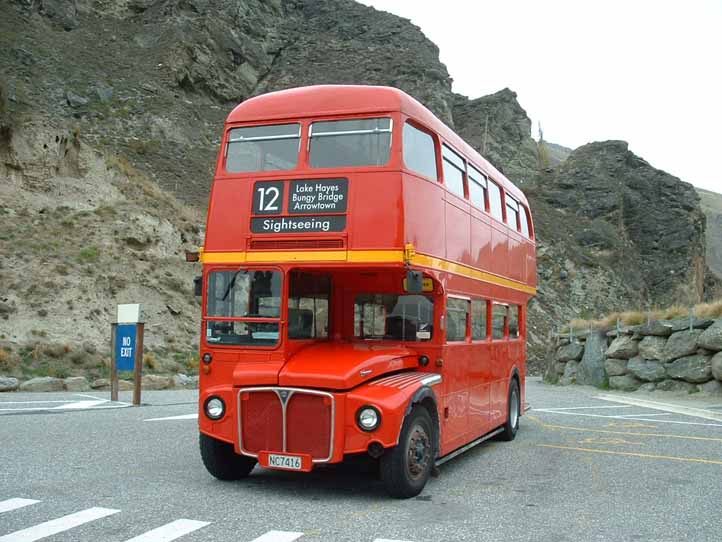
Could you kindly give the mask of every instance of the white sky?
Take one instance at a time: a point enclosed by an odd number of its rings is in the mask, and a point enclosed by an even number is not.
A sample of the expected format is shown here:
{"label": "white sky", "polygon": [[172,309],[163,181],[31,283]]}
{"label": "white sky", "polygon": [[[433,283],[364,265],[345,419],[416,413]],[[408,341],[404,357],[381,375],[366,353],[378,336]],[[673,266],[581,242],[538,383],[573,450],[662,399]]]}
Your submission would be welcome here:
{"label": "white sky", "polygon": [[453,91],[475,98],[509,87],[517,93],[519,102],[533,121],[533,136],[537,138],[537,122],[541,122],[546,140],[573,148],[591,141],[618,139],[629,141],[631,150],[655,166],[700,187],[722,193],[722,0],[542,0],[359,0],[364,4],[411,19],[440,48],[440,57],[454,80]]}

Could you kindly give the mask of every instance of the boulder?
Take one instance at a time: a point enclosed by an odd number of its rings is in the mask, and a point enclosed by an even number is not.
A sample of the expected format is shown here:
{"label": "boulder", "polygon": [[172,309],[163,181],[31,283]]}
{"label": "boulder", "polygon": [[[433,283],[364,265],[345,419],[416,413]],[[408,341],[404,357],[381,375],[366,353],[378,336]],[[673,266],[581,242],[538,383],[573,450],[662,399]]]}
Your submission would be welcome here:
{"label": "boulder", "polygon": [[17,378],[0,376],[0,392],[4,392],[13,391],[17,390],[19,386],[19,381]]}
{"label": "boulder", "polygon": [[628,335],[621,335],[614,340],[606,351],[606,356],[610,358],[623,359],[629,359],[637,355],[638,351],[638,342]]}
{"label": "boulder", "polygon": [[558,375],[562,375],[564,373],[567,363],[568,362],[560,362],[558,361],[554,363],[553,368],[554,372]]}
{"label": "boulder", "polygon": [[609,358],[604,361],[604,366],[608,376],[620,376],[628,373],[627,366],[628,360],[624,359],[619,359]]}
{"label": "boulder", "polygon": [[722,320],[718,320],[701,334],[698,340],[698,345],[706,349],[717,352],[722,350]]}
{"label": "boulder", "polygon": [[63,383],[66,390],[75,392],[82,391],[86,391],[90,390],[90,386],[86,378],[82,376],[75,377],[71,377],[64,379]]}
{"label": "boulder", "polygon": [[634,391],[638,389],[642,383],[641,381],[632,375],[627,374],[620,376],[613,376],[609,377],[609,385],[610,389],[625,391]]}
{"label": "boulder", "polygon": [[639,343],[639,355],[646,360],[660,360],[664,355],[664,349],[667,342],[666,338],[659,336],[650,335],[644,337]]}
{"label": "boulder", "polygon": [[[676,332],[690,329],[690,321],[689,316],[685,318],[676,319],[669,321],[673,332]],[[700,319],[695,317],[692,321],[692,328],[699,330],[705,329],[711,326],[715,322],[712,320],[704,318]]]}
{"label": "boulder", "polygon": [[198,376],[189,376],[181,373],[173,376],[173,383],[174,387],[186,389],[196,389],[198,386]]}
{"label": "boulder", "polygon": [[711,371],[714,378],[722,381],[722,352],[721,352],[714,355],[711,359]]}
{"label": "boulder", "polygon": [[691,383],[701,383],[710,380],[712,376],[710,358],[697,355],[693,355],[678,359],[667,365],[666,369],[667,375],[672,378],[684,380]]}
{"label": "boulder", "polygon": [[717,380],[711,380],[703,384],[698,384],[697,388],[700,392],[709,395],[718,396],[722,396],[722,383]]}
{"label": "boulder", "polygon": [[[93,381],[89,386],[93,389],[103,391],[110,391],[110,380],[105,378],[101,378]],[[120,379],[118,383],[118,387],[119,391],[129,391],[133,390],[134,386],[133,382],[128,380],[124,380]]]}
{"label": "boulder", "polygon": [[666,376],[665,368],[661,362],[652,360],[646,360],[639,356],[631,359],[627,365],[628,371],[641,380],[649,382],[655,382],[663,380]]}
{"label": "boulder", "polygon": [[702,330],[693,330],[679,331],[672,334],[669,338],[663,350],[663,354],[660,361],[666,362],[694,354],[697,350],[697,341],[702,332]]}
{"label": "boulder", "polygon": [[575,383],[579,364],[579,362],[575,361],[569,361],[566,365],[562,376],[559,383],[562,385],[570,385]]}
{"label": "boulder", "polygon": [[584,347],[580,343],[576,342],[572,342],[559,348],[556,353],[556,360],[559,362],[578,361],[582,358],[584,351]]}
{"label": "boulder", "polygon": [[657,321],[653,321],[648,324],[642,325],[639,330],[639,334],[643,336],[652,336],[667,337],[672,334],[672,325],[668,323]]}
{"label": "boulder", "polygon": [[655,385],[657,390],[665,391],[678,392],[683,391],[689,393],[696,391],[697,387],[693,384],[684,381],[668,379],[660,382]]}
{"label": "boulder", "polygon": [[55,392],[64,390],[63,380],[55,377],[37,377],[24,382],[19,387],[19,391],[36,392]]}
{"label": "boulder", "polygon": [[657,386],[654,382],[645,382],[645,383],[641,385],[638,389],[638,391],[651,392],[656,391],[654,390],[658,387]]}
{"label": "boulder", "polygon": [[598,387],[604,386],[607,381],[606,373],[604,368],[605,352],[607,348],[606,341],[606,336],[604,332],[595,332],[591,334],[587,340],[582,359],[577,369],[577,375],[576,379],[578,384],[591,385]]}
{"label": "boulder", "polygon": [[143,375],[141,383],[142,389],[147,390],[159,390],[171,388],[173,386],[173,382],[171,378],[166,376],[156,375]]}

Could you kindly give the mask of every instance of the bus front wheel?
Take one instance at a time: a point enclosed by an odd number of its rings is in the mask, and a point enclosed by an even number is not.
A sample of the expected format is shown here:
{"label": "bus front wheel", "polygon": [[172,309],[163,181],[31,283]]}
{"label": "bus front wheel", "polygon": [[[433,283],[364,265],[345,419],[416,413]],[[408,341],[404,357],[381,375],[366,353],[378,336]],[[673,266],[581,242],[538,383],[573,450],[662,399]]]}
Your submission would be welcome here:
{"label": "bus front wheel", "polygon": [[504,441],[513,441],[519,428],[519,420],[521,408],[520,393],[519,384],[515,377],[513,378],[510,385],[508,399],[508,413],[507,420],[503,427],[503,429],[499,436],[500,439]]}
{"label": "bus front wheel", "polygon": [[385,488],[389,495],[396,498],[410,498],[419,494],[425,486],[428,480],[435,461],[434,454],[434,436],[432,419],[427,409],[421,406],[416,406],[406,418],[403,424],[398,445],[385,453],[380,459],[381,475]]}
{"label": "bus front wheel", "polygon": [[200,452],[202,460],[208,472],[216,478],[223,481],[238,480],[248,476],[256,464],[256,460],[252,458],[236,454],[232,444],[215,439],[200,432],[199,437]]}

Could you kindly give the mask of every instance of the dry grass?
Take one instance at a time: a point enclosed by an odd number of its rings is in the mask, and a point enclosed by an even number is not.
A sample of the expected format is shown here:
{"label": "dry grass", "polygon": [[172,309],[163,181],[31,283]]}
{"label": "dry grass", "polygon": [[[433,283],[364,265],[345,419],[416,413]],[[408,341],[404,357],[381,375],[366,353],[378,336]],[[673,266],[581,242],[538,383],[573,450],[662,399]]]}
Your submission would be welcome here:
{"label": "dry grass", "polygon": [[[629,326],[645,324],[648,320],[669,320],[688,317],[690,313],[690,308],[679,305],[674,305],[666,308],[647,311],[639,310],[635,311],[615,312],[598,319],[573,319],[561,332],[568,332],[570,325],[572,330],[602,329],[608,329],[615,326],[618,320],[622,326]],[[722,318],[722,298],[711,302],[699,304],[694,307],[694,315],[703,318]]]}

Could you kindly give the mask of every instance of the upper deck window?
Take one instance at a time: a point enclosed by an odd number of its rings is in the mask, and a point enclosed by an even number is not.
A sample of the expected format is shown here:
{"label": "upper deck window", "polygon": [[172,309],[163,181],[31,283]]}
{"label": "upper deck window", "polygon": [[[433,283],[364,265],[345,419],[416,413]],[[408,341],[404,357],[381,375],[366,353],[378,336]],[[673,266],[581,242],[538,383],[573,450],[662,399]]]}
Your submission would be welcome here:
{"label": "upper deck window", "polygon": [[226,152],[226,171],[233,173],[261,171],[286,170],[293,169],[297,166],[300,146],[301,124],[288,124],[235,128],[230,131]]}
{"label": "upper deck window", "polygon": [[531,233],[529,225],[529,222],[526,209],[523,205],[519,205],[520,215],[519,214],[520,219],[521,229],[522,233],[528,238],[531,238]]}
{"label": "upper deck window", "polygon": [[488,197],[487,179],[482,173],[472,166],[470,164],[468,169],[469,187],[469,192],[472,203],[482,210],[486,210],[486,201]]}
{"label": "upper deck window", "polygon": [[455,194],[463,198],[464,196],[464,182],[465,164],[464,159],[444,144],[442,150],[443,164],[444,180],[449,189]]}
{"label": "upper deck window", "polygon": [[488,182],[489,198],[489,204],[490,212],[492,216],[500,221],[503,221],[503,213],[502,204],[501,189],[495,182]]}
{"label": "upper deck window", "polygon": [[392,122],[390,118],[373,118],[371,119],[360,119],[316,122],[312,123],[310,131],[310,165],[315,168],[373,166],[383,166],[389,161],[392,135]]}
{"label": "upper deck window", "polygon": [[436,156],[436,149],[433,138],[430,134],[418,129],[406,121],[404,126],[403,135],[403,156],[406,167],[418,173],[434,180],[438,180]]}
{"label": "upper deck window", "polygon": [[507,222],[510,227],[515,230],[519,228],[519,204],[512,198],[507,194],[506,201],[506,210]]}

